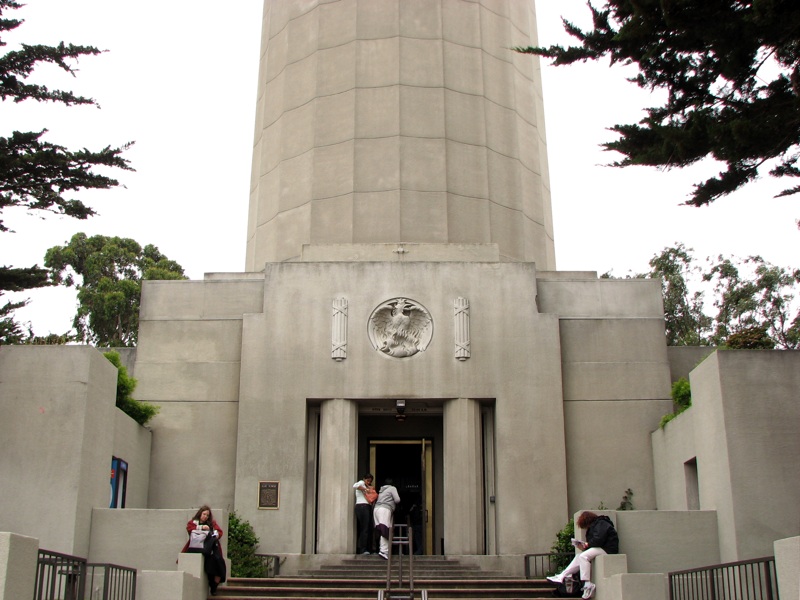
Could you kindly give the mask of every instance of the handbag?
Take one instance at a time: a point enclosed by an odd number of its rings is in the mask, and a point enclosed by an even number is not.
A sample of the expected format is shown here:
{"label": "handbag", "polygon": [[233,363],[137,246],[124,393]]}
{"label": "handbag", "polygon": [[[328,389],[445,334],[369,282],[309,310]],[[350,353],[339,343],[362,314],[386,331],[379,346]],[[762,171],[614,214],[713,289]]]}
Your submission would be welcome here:
{"label": "handbag", "polygon": [[209,532],[209,535],[205,538],[202,550],[202,554],[207,556],[211,556],[213,554],[218,542],[218,537],[214,533],[216,532]]}
{"label": "handbag", "polygon": [[208,536],[209,532],[205,530],[195,529],[190,532],[189,543],[188,549],[192,550],[201,551],[204,549],[204,545]]}
{"label": "handbag", "polygon": [[364,493],[365,498],[369,504],[374,504],[378,497],[378,492],[373,488],[368,488]]}

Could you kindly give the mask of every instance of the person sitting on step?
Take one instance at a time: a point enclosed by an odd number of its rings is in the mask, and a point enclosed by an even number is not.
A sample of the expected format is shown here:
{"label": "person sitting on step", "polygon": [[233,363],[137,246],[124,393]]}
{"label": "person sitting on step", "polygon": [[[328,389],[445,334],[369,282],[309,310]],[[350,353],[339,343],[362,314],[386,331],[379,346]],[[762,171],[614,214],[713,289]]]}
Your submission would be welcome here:
{"label": "person sitting on step", "polygon": [[585,510],[578,518],[577,523],[578,527],[586,530],[586,539],[585,543],[574,539],[573,544],[581,551],[562,572],[546,578],[551,582],[559,584],[567,577],[571,576],[575,573],[580,572],[580,578],[583,583],[583,593],[582,598],[586,600],[593,596],[596,586],[590,581],[591,575],[591,562],[598,556],[604,554],[617,554],[619,550],[619,544],[618,535],[611,520],[606,516],[596,514]]}

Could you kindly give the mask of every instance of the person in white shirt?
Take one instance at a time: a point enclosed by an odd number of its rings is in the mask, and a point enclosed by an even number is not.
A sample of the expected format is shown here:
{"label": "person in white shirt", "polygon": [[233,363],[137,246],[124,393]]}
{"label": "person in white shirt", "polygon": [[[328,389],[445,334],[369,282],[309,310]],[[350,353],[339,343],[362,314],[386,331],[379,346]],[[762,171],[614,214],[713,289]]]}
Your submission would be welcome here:
{"label": "person in white shirt", "polygon": [[370,545],[369,541],[371,513],[371,504],[365,495],[368,490],[372,490],[373,478],[372,474],[367,473],[357,482],[353,486],[356,501],[355,508],[355,512],[357,527],[357,554],[370,554]]}

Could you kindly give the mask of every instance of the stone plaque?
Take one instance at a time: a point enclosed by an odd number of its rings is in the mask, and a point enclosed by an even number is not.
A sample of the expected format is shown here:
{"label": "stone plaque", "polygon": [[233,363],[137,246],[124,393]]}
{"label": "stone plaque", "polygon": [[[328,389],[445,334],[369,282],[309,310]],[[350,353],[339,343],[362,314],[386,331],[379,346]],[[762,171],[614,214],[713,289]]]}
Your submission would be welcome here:
{"label": "stone plaque", "polygon": [[279,481],[260,481],[259,484],[258,505],[258,509],[279,509]]}

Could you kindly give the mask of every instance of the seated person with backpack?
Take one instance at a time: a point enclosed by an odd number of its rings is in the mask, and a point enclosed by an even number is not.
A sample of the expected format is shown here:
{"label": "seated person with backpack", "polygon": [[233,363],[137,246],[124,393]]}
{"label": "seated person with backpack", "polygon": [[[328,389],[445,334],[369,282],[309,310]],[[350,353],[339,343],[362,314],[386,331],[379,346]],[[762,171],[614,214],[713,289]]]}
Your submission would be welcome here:
{"label": "seated person with backpack", "polygon": [[617,554],[619,550],[618,535],[610,519],[605,516],[601,516],[589,511],[584,511],[579,517],[577,523],[578,527],[586,530],[586,543],[574,539],[573,544],[581,551],[561,573],[546,578],[560,586],[564,584],[566,579],[570,578],[576,573],[580,572],[580,579],[583,584],[582,599],[592,598],[596,585],[590,581],[591,575],[591,562],[598,556],[604,554]]}

